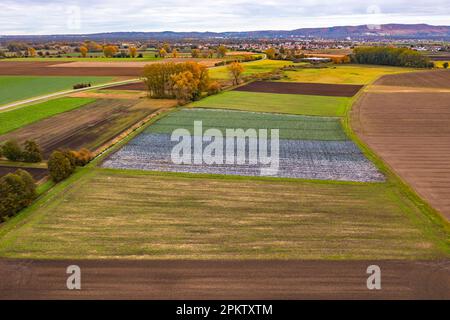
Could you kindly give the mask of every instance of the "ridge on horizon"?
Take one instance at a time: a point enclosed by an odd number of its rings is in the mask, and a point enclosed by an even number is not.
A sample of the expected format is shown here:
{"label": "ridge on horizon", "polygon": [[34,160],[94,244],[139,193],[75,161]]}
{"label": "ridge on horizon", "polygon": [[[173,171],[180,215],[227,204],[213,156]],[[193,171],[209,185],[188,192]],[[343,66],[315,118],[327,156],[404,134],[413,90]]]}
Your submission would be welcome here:
{"label": "ridge on horizon", "polygon": [[51,34],[29,35],[0,35],[1,38],[35,38],[50,37],[54,38],[101,37],[111,38],[121,36],[139,36],[143,37],[147,36],[172,38],[195,37],[222,37],[250,38],[255,37],[264,38],[291,37],[295,36],[302,37],[343,38],[349,37],[368,36],[413,37],[441,37],[450,38],[450,26],[442,25],[432,25],[423,23],[411,24],[390,23],[377,25],[375,28],[371,28],[367,25],[354,25],[307,28],[301,28],[290,30],[273,30],[229,31],[220,32],[206,31],[121,31],[90,33],[68,34]]}

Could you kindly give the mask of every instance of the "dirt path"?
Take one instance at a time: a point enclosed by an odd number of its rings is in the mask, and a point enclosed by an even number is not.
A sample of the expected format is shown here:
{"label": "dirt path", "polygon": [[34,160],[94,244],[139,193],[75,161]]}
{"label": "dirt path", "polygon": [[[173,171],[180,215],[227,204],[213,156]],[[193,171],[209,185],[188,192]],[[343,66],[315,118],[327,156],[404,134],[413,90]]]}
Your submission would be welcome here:
{"label": "dirt path", "polygon": [[[116,299],[327,299],[424,299],[450,299],[450,290],[449,261],[439,262],[423,262],[405,261],[401,262],[345,261],[175,261],[117,261],[113,260],[79,261],[46,261],[0,260],[0,299],[97,299],[101,298]],[[69,265],[78,265],[81,269],[81,291],[67,291],[66,283],[67,277],[66,270]],[[377,264],[381,269],[381,290],[367,290],[367,266]]]}
{"label": "dirt path", "polygon": [[382,78],[366,91],[353,109],[352,116],[352,124],[356,132],[364,142],[386,161],[391,168],[396,172],[425,199],[448,219],[450,219],[450,94],[450,71],[432,71],[386,76]]}

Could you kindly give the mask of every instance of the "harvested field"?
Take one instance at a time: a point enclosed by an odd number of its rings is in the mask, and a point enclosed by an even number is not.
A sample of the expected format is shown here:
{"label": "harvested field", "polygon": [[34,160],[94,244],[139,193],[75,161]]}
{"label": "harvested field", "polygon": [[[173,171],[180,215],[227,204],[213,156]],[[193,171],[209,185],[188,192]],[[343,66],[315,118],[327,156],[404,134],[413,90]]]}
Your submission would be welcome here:
{"label": "harvested field", "polygon": [[22,75],[39,76],[113,76],[136,77],[141,76],[143,68],[139,67],[118,67],[100,68],[82,67],[72,68],[50,67],[56,64],[61,64],[61,62],[0,62],[0,75],[17,75],[24,76]]}
{"label": "harvested field", "polygon": [[65,148],[78,149],[83,147],[93,150],[99,147],[145,117],[161,108],[175,105],[172,100],[113,100],[104,99],[98,100],[81,108],[60,114],[43,120],[11,132],[7,134],[0,136],[0,141],[4,141],[10,139],[15,139],[19,141],[24,141],[29,139],[37,141],[42,148],[46,157],[54,150],[60,148]]}
{"label": "harvested field", "polygon": [[19,169],[26,171],[31,174],[35,181],[38,181],[42,179],[46,176],[48,175],[48,173],[47,169],[39,168],[34,168],[18,167],[4,166],[0,166],[0,177],[1,177],[9,173],[13,173],[15,172]]}
{"label": "harvested field", "polygon": [[377,184],[323,183],[299,181],[262,180],[258,178],[225,179],[193,176],[185,177],[144,172],[96,169],[75,179],[67,188],[61,187],[41,200],[15,225],[13,221],[0,230],[0,256],[14,258],[77,259],[266,259],[435,259],[449,257],[442,247],[437,229],[402,192],[386,183]]}
{"label": "harvested field", "polygon": [[[384,93],[368,92],[364,94],[353,111],[352,118],[357,134],[378,154],[411,186],[426,200],[450,220],[450,93],[434,93],[420,92],[421,88],[418,88],[418,92],[400,93]],[[422,85],[426,87],[433,87],[438,85],[435,81],[433,75],[437,74],[443,77],[441,83],[450,83],[450,72],[441,72],[432,71],[418,74],[402,75],[389,76],[380,80],[381,84],[391,83],[397,85]]]}
{"label": "harvested field", "polygon": [[35,76],[104,76],[139,77],[142,75],[143,67],[148,64],[166,62],[177,62],[196,61],[209,67],[220,61],[215,59],[186,59],[181,58],[177,59],[170,59],[140,62],[52,62],[35,61],[31,62],[26,61],[14,62],[10,61],[0,62],[0,75],[18,75],[22,76],[26,75]]}
{"label": "harvested field", "polygon": [[[241,164],[237,164],[237,145],[233,146],[235,153],[234,164],[227,164],[223,161],[215,164],[193,164],[192,159],[190,164],[177,164],[173,162],[171,153],[178,141],[171,141],[171,134],[174,129],[185,128],[193,132],[193,121],[203,121],[203,129],[216,128],[223,131],[224,137],[221,141],[223,154],[225,154],[229,144],[234,143],[234,139],[225,138],[225,128],[261,129],[266,128],[279,128],[280,132],[279,153],[279,166],[273,176],[282,177],[327,180],[359,181],[363,182],[376,181],[384,181],[383,177],[372,164],[364,156],[352,141],[323,141],[299,140],[303,137],[319,137],[324,140],[328,137],[334,140],[329,131],[338,134],[340,124],[334,119],[311,118],[295,116],[287,116],[225,111],[200,111],[193,109],[173,113],[154,124],[105,161],[102,166],[107,168],[134,169],[158,171],[202,173],[249,176],[260,176],[270,166],[259,164],[250,164],[248,160]],[[194,138],[191,136],[191,153],[195,158]],[[200,151],[203,155],[209,143],[205,143]],[[269,142],[267,153],[271,154],[273,150]],[[248,152],[249,144],[247,139],[244,150]],[[270,139],[270,130],[267,135]]]}
{"label": "harvested field", "polygon": [[[24,260],[0,259],[0,299],[157,299],[171,299],[188,300],[215,299],[219,300],[232,299],[397,299],[450,299],[450,284],[448,280],[449,266],[445,261],[380,261],[366,260],[360,261],[256,260],[202,260],[198,261],[188,260]],[[78,265],[82,270],[82,290],[69,290],[65,287],[66,275],[62,271],[72,264]],[[367,282],[366,268],[374,263],[380,266],[383,274],[382,290],[368,290],[363,284]]]}
{"label": "harvested field", "polygon": [[346,85],[332,84],[310,83],[280,82],[257,81],[234,89],[236,91],[261,92],[267,93],[290,94],[302,94],[306,95],[329,96],[348,97],[352,97],[364,86],[360,85]]}
{"label": "harvested field", "polygon": [[146,91],[147,89],[147,88],[144,82],[138,82],[136,83],[132,83],[126,84],[110,87],[103,90],[127,90]]}
{"label": "harvested field", "polygon": [[409,73],[401,74],[394,76],[387,77],[387,76],[381,78],[375,83],[376,85],[391,86],[397,86],[419,88],[437,88],[450,89],[450,70],[436,70],[432,71],[424,71]]}

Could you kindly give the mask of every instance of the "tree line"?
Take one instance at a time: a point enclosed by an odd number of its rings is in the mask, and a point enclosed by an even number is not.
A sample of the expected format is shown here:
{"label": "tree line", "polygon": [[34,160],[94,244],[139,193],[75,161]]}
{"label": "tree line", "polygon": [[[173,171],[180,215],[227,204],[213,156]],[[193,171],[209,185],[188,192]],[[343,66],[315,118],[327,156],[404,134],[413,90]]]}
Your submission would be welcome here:
{"label": "tree line", "polygon": [[199,99],[204,91],[210,93],[221,89],[216,82],[210,80],[208,69],[204,66],[195,62],[175,63],[171,62],[168,63],[156,63],[145,66],[143,74],[145,84],[146,84],[150,97],[159,99],[164,98],[172,99],[176,98],[180,103],[184,103]]}
{"label": "tree line", "polygon": [[422,68],[431,68],[435,66],[427,57],[418,52],[408,48],[382,47],[359,47],[354,49],[352,57],[353,62],[363,64],[383,65],[407,67]]}

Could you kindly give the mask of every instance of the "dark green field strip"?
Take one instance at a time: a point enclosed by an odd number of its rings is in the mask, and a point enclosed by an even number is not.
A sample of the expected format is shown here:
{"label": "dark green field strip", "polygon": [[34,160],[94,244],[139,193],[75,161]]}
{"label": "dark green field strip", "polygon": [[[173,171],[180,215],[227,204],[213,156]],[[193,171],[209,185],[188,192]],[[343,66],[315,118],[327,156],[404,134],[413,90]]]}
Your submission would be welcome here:
{"label": "dark green field strip", "polygon": [[79,108],[95,101],[95,99],[87,98],[61,98],[35,104],[10,111],[0,112],[0,134],[4,134],[35,122],[61,113]]}
{"label": "dark green field strip", "polygon": [[253,129],[257,130],[262,129],[279,129],[279,134],[281,139],[285,139],[328,140],[332,141],[347,140],[347,137],[342,129],[339,119],[335,118],[298,116],[290,115],[269,114],[248,112],[215,110],[190,110],[189,109],[173,113],[162,119],[145,130],[149,133],[165,133],[170,134],[175,130],[181,128],[187,129],[193,134],[194,121],[202,121],[202,126],[204,131],[211,128],[218,128],[224,135],[227,129]]}

